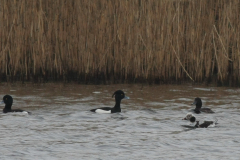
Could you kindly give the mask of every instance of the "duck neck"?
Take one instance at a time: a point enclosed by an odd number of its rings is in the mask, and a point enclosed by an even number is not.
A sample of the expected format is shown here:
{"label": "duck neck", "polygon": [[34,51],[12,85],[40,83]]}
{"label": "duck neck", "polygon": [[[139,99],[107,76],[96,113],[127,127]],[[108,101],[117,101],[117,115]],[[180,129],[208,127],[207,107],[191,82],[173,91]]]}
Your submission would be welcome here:
{"label": "duck neck", "polygon": [[4,110],[11,110],[11,108],[12,104],[5,104],[5,106]]}
{"label": "duck neck", "polygon": [[120,99],[115,99],[116,103],[115,102],[114,110],[118,112],[121,112],[120,103],[121,103],[121,99],[119,100]]}
{"label": "duck neck", "polygon": [[196,109],[201,109],[202,105],[203,104],[198,104],[197,102],[196,107]]}

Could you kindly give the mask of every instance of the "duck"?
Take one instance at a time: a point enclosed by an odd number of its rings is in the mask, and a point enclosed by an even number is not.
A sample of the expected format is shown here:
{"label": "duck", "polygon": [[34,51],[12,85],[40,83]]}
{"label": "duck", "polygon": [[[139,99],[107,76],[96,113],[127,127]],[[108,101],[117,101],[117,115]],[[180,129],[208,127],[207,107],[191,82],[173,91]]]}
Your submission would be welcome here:
{"label": "duck", "polygon": [[129,99],[122,90],[118,90],[114,92],[112,96],[113,98],[115,95],[115,106],[113,108],[109,107],[106,107],[98,108],[90,110],[91,112],[100,113],[114,113],[121,112],[121,109],[120,104],[122,99]]}
{"label": "duck", "polygon": [[202,112],[209,113],[216,113],[214,112],[209,108],[201,108],[202,106],[202,102],[201,98],[197,97],[194,99],[194,103],[193,101],[192,105],[196,105],[196,107],[193,111],[197,114],[198,114]]}
{"label": "duck", "polygon": [[13,99],[12,96],[8,95],[6,95],[3,97],[3,101],[0,103],[3,104],[4,103],[5,104],[5,108],[3,109],[3,113],[16,112],[21,112],[30,114],[32,113],[21,109],[13,109],[11,108],[13,103]]}
{"label": "duck", "polygon": [[201,124],[199,124],[199,121],[196,121],[195,127],[198,128],[206,128],[211,125],[214,126],[215,126],[215,122],[213,121],[205,121]]}
{"label": "duck", "polygon": [[215,126],[216,122],[217,124],[217,120],[215,121],[204,121],[203,123],[199,124],[199,121],[196,121],[196,116],[195,118],[194,114],[190,113],[188,113],[185,118],[182,119],[184,120],[188,120],[192,123],[196,122],[196,125],[195,123],[194,128],[206,128],[210,126],[210,125]]}

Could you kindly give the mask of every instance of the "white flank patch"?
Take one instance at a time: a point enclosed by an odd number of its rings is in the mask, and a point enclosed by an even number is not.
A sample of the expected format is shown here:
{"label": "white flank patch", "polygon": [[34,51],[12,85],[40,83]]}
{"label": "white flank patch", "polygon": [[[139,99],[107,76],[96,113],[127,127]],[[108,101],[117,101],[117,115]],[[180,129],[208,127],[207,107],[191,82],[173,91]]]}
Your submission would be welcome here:
{"label": "white flank patch", "polygon": [[96,91],[92,93],[98,94],[102,92]]}
{"label": "white flank patch", "polygon": [[98,113],[111,113],[111,110],[108,111],[100,109],[96,109],[95,112]]}
{"label": "white flank patch", "polygon": [[215,127],[215,121],[213,124],[209,125],[209,127]]}
{"label": "white flank patch", "polygon": [[30,114],[26,111],[21,111],[23,112],[8,112],[8,114],[16,115],[19,116],[23,116],[28,115]]}
{"label": "white flank patch", "polygon": [[26,111],[24,111],[21,113],[28,114],[28,112]]}

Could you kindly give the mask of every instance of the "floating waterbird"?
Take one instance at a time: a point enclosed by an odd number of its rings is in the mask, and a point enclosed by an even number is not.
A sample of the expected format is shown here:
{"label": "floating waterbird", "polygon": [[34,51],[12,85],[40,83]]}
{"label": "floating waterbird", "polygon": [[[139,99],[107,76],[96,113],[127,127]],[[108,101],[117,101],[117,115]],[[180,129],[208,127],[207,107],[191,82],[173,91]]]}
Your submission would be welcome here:
{"label": "floating waterbird", "polygon": [[31,112],[26,111],[19,109],[11,109],[13,103],[13,99],[12,96],[8,95],[5,95],[3,98],[3,102],[2,100],[1,104],[4,103],[5,104],[5,108],[3,109],[3,113],[14,112],[21,112],[31,114]]}
{"label": "floating waterbird", "polygon": [[90,110],[90,111],[98,113],[112,113],[121,112],[120,104],[122,99],[129,99],[129,97],[125,96],[124,92],[120,90],[117,90],[112,96],[112,97],[115,96],[115,102],[116,102],[114,107],[112,108],[108,107],[104,107]]}
{"label": "floating waterbird", "polygon": [[217,122],[217,120],[215,121],[205,121],[201,124],[200,125],[198,120],[197,122],[196,119],[194,115],[195,114],[189,113],[188,113],[185,118],[182,119],[184,120],[188,120],[193,123],[196,122],[196,123],[193,128],[206,128],[210,126],[211,124],[211,127],[214,127]]}
{"label": "floating waterbird", "polygon": [[195,98],[194,103],[193,101],[192,105],[196,105],[196,107],[193,111],[198,114],[202,112],[209,113],[215,113],[209,108],[200,108],[202,107],[202,103],[201,98],[197,98],[199,97]]}

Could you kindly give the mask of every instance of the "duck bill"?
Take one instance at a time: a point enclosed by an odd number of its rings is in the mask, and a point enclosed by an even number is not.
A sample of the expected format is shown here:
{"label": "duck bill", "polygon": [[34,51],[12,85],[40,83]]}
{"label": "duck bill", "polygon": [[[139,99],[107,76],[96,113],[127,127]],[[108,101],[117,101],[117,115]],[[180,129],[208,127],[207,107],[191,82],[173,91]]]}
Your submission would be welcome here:
{"label": "duck bill", "polygon": [[122,99],[130,99],[130,98],[126,96]]}
{"label": "duck bill", "polygon": [[0,104],[3,104],[4,102],[5,101],[1,101]]}
{"label": "duck bill", "polygon": [[183,120],[187,120],[186,116],[185,118],[181,119]]}
{"label": "duck bill", "polygon": [[198,103],[195,101],[190,105],[196,105]]}

